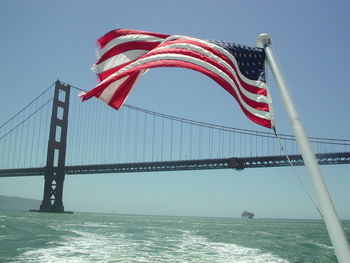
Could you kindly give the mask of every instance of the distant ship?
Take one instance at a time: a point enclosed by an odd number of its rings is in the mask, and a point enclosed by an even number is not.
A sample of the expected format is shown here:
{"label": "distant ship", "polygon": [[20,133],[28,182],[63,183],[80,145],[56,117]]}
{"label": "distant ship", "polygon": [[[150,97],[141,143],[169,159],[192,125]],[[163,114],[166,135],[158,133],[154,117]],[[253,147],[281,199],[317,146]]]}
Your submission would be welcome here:
{"label": "distant ship", "polygon": [[241,215],[242,218],[247,218],[251,219],[254,218],[254,213],[248,212],[249,211],[244,211]]}

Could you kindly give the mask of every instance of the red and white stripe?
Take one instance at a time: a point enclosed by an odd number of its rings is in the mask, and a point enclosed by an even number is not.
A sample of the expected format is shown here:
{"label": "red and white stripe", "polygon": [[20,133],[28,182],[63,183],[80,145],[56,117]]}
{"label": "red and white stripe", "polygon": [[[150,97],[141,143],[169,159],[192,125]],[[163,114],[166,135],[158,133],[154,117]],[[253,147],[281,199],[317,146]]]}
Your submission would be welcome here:
{"label": "red and white stripe", "polygon": [[242,75],[235,59],[227,50],[213,43],[203,40],[190,37],[174,35],[168,35],[134,30],[119,29],[110,32],[98,40],[100,47],[99,54],[100,58],[96,64],[95,69],[99,77],[100,81],[96,88],[83,95],[83,101],[95,96],[116,109],[120,108],[126,99],[130,91],[135,85],[139,77],[148,69],[158,67],[180,67],[187,68],[201,72],[214,80],[233,96],[237,101],[245,114],[253,121],[263,126],[270,128],[274,126],[271,97],[266,82],[251,80]]}

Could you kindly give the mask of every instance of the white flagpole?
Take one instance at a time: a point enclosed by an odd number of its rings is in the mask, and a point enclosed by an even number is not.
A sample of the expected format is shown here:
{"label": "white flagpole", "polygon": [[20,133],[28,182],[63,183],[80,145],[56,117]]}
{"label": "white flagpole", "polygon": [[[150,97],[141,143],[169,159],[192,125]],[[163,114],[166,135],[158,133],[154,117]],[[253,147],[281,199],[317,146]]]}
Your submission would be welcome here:
{"label": "white flagpole", "polygon": [[264,49],[265,53],[284,105],[289,117],[290,122],[301,154],[310,176],[319,201],[320,209],[338,260],[341,263],[350,263],[350,252],[349,247],[345,233],[338,218],[330,196],[314,153],[312,149],[291,97],[288,87],[276,58],[271,46],[271,37],[267,34],[260,34],[257,39],[258,46]]}

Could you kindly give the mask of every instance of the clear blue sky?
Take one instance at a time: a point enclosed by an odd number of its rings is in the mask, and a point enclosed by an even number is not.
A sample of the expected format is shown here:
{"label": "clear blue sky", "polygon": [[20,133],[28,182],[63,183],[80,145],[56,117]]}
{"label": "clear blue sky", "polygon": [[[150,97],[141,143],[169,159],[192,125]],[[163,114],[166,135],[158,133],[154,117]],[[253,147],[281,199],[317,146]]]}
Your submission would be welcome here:
{"label": "clear blue sky", "polygon": [[[87,90],[92,89],[96,83],[96,77],[90,69],[95,60],[96,39],[110,30],[118,28],[130,28],[172,34],[182,34],[207,39],[220,39],[254,46],[258,35],[263,32],[272,34],[273,45],[285,74],[295,102],[307,132],[311,136],[349,139],[350,87],[348,83],[350,54],[349,19],[350,1],[250,1],[210,1],[202,0],[154,1],[18,1],[0,0],[1,64],[0,124],[4,122],[57,79],[67,82]],[[238,216],[246,209],[252,211],[259,217],[296,218],[319,218],[316,212],[290,168],[248,169],[241,172],[229,170],[214,171],[158,173],[120,176],[116,175],[65,177],[64,205],[67,210],[172,215],[219,216]],[[126,103],[156,111],[192,119],[248,129],[265,130],[246,119],[229,95],[208,78],[190,70],[167,69],[154,69],[143,77]],[[340,217],[350,219],[350,165],[321,166]],[[43,187],[43,178],[0,178],[0,194],[42,199]],[[276,114],[278,132],[291,134],[288,120],[271,76],[269,80]],[[311,190],[311,185],[304,168],[297,168],[298,172]]]}

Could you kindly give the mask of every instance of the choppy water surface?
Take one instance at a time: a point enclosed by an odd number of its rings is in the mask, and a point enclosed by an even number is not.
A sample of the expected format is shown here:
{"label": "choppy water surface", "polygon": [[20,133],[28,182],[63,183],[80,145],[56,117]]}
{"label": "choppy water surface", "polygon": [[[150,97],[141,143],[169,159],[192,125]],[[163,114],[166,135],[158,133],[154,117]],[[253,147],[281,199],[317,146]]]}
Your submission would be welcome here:
{"label": "choppy water surface", "polygon": [[[251,220],[224,218],[158,217],[160,216],[136,216],[78,213],[72,214],[53,214],[7,211],[0,211],[0,262],[130,262],[265,262],[337,262],[324,225],[322,221],[302,220],[269,220],[257,219]],[[343,224],[349,237],[350,235],[350,221]]]}

